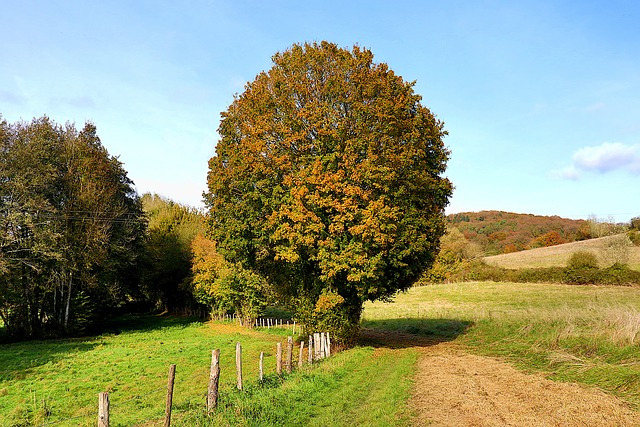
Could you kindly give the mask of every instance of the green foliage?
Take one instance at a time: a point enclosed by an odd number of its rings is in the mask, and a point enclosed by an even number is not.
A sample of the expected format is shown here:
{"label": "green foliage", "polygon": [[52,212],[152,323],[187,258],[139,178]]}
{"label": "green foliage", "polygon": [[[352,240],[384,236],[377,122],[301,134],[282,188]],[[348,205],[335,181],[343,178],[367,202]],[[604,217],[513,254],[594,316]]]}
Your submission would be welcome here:
{"label": "green foliage", "polygon": [[199,302],[208,306],[212,312],[219,314],[234,313],[241,317],[247,325],[253,325],[255,319],[264,314],[268,299],[268,290],[266,282],[262,277],[244,268],[238,263],[229,263],[217,252],[215,243],[199,233],[192,242],[192,272],[191,283],[195,297]]}
{"label": "green foliage", "polygon": [[634,229],[633,229],[628,232],[628,237],[632,244],[636,246],[640,246],[640,230]]}
{"label": "green foliage", "polygon": [[0,312],[5,332],[15,338],[43,336],[47,334],[80,333],[123,302],[138,297],[140,256],[145,227],[139,200],[121,163],[103,147],[93,124],[88,123],[79,131],[71,124],[57,125],[45,116],[28,123],[9,124],[0,120],[0,253]]}
{"label": "green foliage", "polygon": [[590,251],[578,251],[572,255],[566,267],[551,267],[508,269],[488,264],[482,260],[467,260],[447,266],[437,262],[433,270],[426,275],[421,284],[436,283],[445,283],[471,281],[483,281],[529,283],[562,283],[576,285],[588,284],[605,285],[628,285],[640,283],[640,271],[632,270],[626,265],[616,263],[606,268],[598,268],[598,257]]}
{"label": "green foliage", "polygon": [[440,250],[432,267],[421,278],[420,283],[438,283],[449,282],[453,280],[464,280],[465,274],[468,271],[471,261],[482,256],[479,246],[475,243],[469,242],[457,228],[449,225],[446,232],[442,237],[440,241]]}
{"label": "green foliage", "polygon": [[265,280],[260,276],[244,268],[239,264],[226,264],[220,272],[218,278],[213,284],[213,290],[212,294],[214,307],[219,311],[235,313],[239,315],[247,325],[253,325],[255,319],[261,315],[266,307]]}
{"label": "green foliage", "polygon": [[211,234],[225,258],[265,277],[284,301],[304,307],[314,307],[322,292],[334,292],[344,298],[345,316],[356,331],[363,301],[388,297],[411,286],[433,262],[445,227],[444,210],[452,191],[452,184],[443,177],[449,154],[443,143],[444,126],[420,101],[412,86],[383,64],[374,64],[372,52],[355,46],[351,51],[324,42],[294,46],[273,56],[273,68],[259,74],[223,114],[219,132],[221,138],[209,163],[207,204],[210,208]]}
{"label": "green foliage", "polygon": [[595,254],[591,252],[585,251],[579,251],[572,254],[566,266],[570,269],[591,269],[598,268],[598,260]]}
{"label": "green foliage", "polygon": [[195,306],[190,286],[190,279],[192,264],[192,256],[191,245],[196,236],[204,231],[205,216],[196,209],[181,205],[157,195],[147,193],[142,196],[142,205],[149,222],[148,228],[147,251],[147,268],[145,269],[144,286],[145,293],[158,309],[171,311],[180,308],[187,308]]}

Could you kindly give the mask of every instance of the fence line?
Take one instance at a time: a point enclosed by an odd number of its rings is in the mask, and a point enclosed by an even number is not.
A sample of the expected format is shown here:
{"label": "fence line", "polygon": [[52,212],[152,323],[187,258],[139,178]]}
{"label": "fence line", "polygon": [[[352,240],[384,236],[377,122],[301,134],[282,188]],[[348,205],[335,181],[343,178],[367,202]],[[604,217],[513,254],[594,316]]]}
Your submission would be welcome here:
{"label": "fence line", "polygon": [[[164,427],[170,427],[176,366],[172,364],[169,368],[169,375],[166,387],[158,388],[145,393],[134,396],[122,401],[111,401],[108,391],[99,393],[97,418],[99,427],[109,427],[109,415],[114,409],[133,401],[165,391],[167,392],[164,415]],[[308,353],[307,364],[310,365],[315,361],[330,357],[331,353],[331,341],[328,333],[315,333],[308,336]],[[212,359],[206,403],[207,413],[210,414],[216,409],[219,396],[218,390],[220,371],[219,359],[221,350],[212,350]],[[282,375],[283,364],[287,374],[292,373],[294,364],[293,359],[293,350],[294,346],[293,337],[287,337],[286,358],[283,363],[283,350],[282,342],[276,343],[276,375]],[[93,409],[85,414],[43,422],[36,427],[52,426],[61,423],[89,417],[96,414]],[[236,345],[236,363],[237,385],[238,390],[242,390],[242,349],[239,341]],[[304,367],[304,351],[305,341],[300,341],[299,346],[298,368]],[[260,352],[259,367],[259,382],[264,381],[264,352]],[[270,319],[264,318],[261,324],[289,326],[283,324],[282,319]],[[151,421],[157,418],[152,418],[143,422]],[[58,402],[55,398],[51,400]],[[294,321],[294,331],[296,326]]]}

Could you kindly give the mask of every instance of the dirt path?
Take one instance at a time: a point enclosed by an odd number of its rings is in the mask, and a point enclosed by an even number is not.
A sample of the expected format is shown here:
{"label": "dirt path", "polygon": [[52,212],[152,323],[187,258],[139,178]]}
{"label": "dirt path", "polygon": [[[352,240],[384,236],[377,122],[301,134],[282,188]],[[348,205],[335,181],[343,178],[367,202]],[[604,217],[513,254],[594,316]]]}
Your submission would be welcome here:
{"label": "dirt path", "polygon": [[441,343],[419,348],[422,353],[419,360],[414,393],[411,404],[418,414],[417,425],[424,426],[480,427],[485,426],[560,426],[564,427],[583,426],[640,426],[640,414],[631,410],[621,401],[596,389],[572,384],[553,382],[539,375],[526,374],[497,359],[471,355],[449,343]]}

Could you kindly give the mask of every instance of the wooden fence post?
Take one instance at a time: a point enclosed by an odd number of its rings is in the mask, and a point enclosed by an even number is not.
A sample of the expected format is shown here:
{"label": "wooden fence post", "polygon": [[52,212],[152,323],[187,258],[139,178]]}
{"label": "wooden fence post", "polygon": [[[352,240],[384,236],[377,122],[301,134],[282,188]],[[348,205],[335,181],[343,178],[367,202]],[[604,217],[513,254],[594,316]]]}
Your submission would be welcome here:
{"label": "wooden fence post", "polygon": [[212,359],[210,373],[209,383],[207,397],[207,413],[209,414],[217,407],[218,397],[218,387],[220,372],[219,358],[220,354],[220,349],[212,350]]}
{"label": "wooden fence post", "polygon": [[264,352],[262,352],[260,353],[259,364],[259,380],[262,381],[263,381],[263,370],[264,364],[263,366],[264,358]]}
{"label": "wooden fence post", "polygon": [[242,351],[241,344],[237,341],[236,348],[236,358],[237,380],[237,386],[238,390],[242,390],[243,388],[242,377]]}
{"label": "wooden fence post", "polygon": [[315,333],[313,334],[314,348],[314,360],[318,360],[320,357],[321,347],[320,349],[321,344],[320,335],[319,333]]}
{"label": "wooden fence post", "polygon": [[288,374],[291,374],[292,370],[292,366],[293,362],[292,358],[293,346],[293,339],[290,335],[287,339],[287,346],[286,365],[286,369]]}
{"label": "wooden fence post", "polygon": [[304,341],[300,341],[299,357],[298,366],[300,368],[304,367],[303,366],[303,359]]}
{"label": "wooden fence post", "polygon": [[330,357],[331,355],[331,342],[329,333],[327,331],[326,336],[326,347],[327,357]]}
{"label": "wooden fence post", "polygon": [[312,354],[313,348],[313,339],[312,335],[309,335],[308,352],[308,363],[311,364],[312,364],[313,360],[313,352]]}
{"label": "wooden fence post", "polygon": [[282,372],[282,346],[281,342],[277,342],[276,355],[276,371],[279,376]]}
{"label": "wooden fence post", "polygon": [[109,427],[109,396],[108,392],[99,392],[98,413],[98,427]]}
{"label": "wooden fence post", "polygon": [[172,406],[172,402],[174,386],[176,365],[171,363],[169,370],[168,380],[166,401],[165,414],[165,418],[164,427],[170,427]]}

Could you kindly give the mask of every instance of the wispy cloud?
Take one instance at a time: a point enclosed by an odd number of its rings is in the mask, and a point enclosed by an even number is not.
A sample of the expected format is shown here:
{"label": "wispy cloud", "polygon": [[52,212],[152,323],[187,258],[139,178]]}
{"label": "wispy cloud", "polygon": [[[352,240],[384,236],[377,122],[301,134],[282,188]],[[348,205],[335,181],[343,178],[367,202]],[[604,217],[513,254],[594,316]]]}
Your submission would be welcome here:
{"label": "wispy cloud", "polygon": [[571,180],[576,180],[580,178],[582,172],[590,172],[602,174],[614,171],[621,170],[635,174],[640,173],[640,144],[626,145],[627,144],[606,142],[596,146],[589,146],[581,148],[574,152],[572,159],[572,164],[560,170],[555,171],[551,174],[558,179]]}

